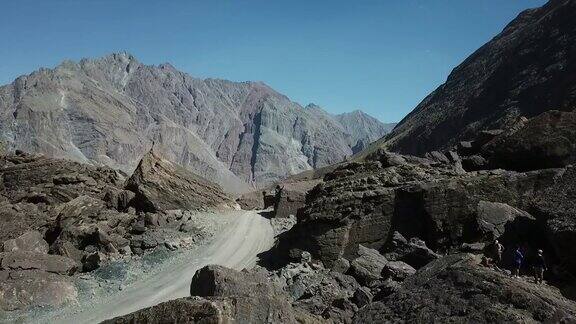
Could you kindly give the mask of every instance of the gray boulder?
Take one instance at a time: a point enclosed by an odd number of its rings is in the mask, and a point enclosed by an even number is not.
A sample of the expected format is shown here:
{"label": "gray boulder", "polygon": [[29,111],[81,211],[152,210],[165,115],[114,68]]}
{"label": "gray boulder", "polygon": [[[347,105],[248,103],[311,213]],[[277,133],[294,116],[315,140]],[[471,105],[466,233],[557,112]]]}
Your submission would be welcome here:
{"label": "gray boulder", "polygon": [[401,261],[389,261],[384,267],[382,271],[382,276],[385,280],[389,278],[396,281],[402,281],[417,272],[413,267],[406,263]]}
{"label": "gray boulder", "polygon": [[425,242],[415,237],[411,238],[408,240],[398,232],[394,232],[391,243],[384,248],[385,253],[382,254],[390,261],[403,261],[415,268],[419,268],[440,257],[439,255],[427,247]]}
{"label": "gray boulder", "polygon": [[190,290],[191,296],[208,297],[229,297],[237,299],[236,310],[234,317],[237,322],[260,322],[278,322],[295,323],[294,313],[289,302],[289,297],[278,287],[268,280],[266,276],[260,273],[244,271],[237,271],[220,266],[211,265],[198,270],[192,279]]}
{"label": "gray boulder", "polygon": [[195,210],[209,208],[232,208],[236,203],[223,192],[219,186],[208,181],[173,163],[163,159],[151,151],[142,158],[133,174],[127,182],[127,188],[137,194],[130,202],[137,210],[148,212],[155,212],[179,209],[188,210]]}
{"label": "gray boulder", "polygon": [[376,250],[367,248],[359,244],[358,249],[358,257],[351,262],[350,271],[351,275],[355,277],[360,283],[370,287],[374,283],[381,278],[381,274],[383,269],[388,262],[389,261]]}
{"label": "gray boulder", "polygon": [[354,293],[353,298],[353,302],[360,308],[372,302],[373,296],[369,288],[365,287],[358,287]]}
{"label": "gray boulder", "polygon": [[535,219],[528,213],[503,203],[483,201],[479,201],[477,208],[477,220],[478,228],[483,238],[488,241],[491,241],[500,237],[505,233],[507,226],[514,222],[520,223],[521,221],[528,222],[532,221]]}
{"label": "gray boulder", "polygon": [[39,270],[47,272],[65,275],[73,275],[78,269],[78,264],[73,260],[63,256],[34,252],[15,251],[13,252],[4,252],[0,253],[0,266],[1,270],[8,270],[12,271],[25,270]]}
{"label": "gray boulder", "polygon": [[61,307],[77,300],[78,292],[74,284],[69,277],[43,271],[39,270],[19,270],[17,271],[10,271],[10,275],[3,278],[1,274],[8,272],[0,271],[0,290],[2,293],[0,297],[0,310],[4,311],[25,310],[31,307]]}
{"label": "gray boulder", "polygon": [[23,234],[15,239],[7,240],[3,245],[3,251],[6,252],[21,251],[43,253],[48,253],[49,247],[48,243],[44,239],[41,233],[37,231],[30,231]]}

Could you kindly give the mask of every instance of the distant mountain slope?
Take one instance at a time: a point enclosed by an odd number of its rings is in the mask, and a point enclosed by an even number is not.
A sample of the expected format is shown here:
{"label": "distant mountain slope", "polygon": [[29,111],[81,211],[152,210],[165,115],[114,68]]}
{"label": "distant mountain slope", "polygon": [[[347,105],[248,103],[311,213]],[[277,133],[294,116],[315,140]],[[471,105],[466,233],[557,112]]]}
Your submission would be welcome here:
{"label": "distant mountain slope", "polygon": [[352,111],[354,112],[340,114],[334,116],[336,120],[340,122],[343,126],[345,131],[352,135],[352,149],[354,153],[356,153],[364,149],[371,143],[377,140],[381,137],[379,134],[388,134],[396,125],[396,123],[386,123],[384,124],[375,118],[359,110]]}
{"label": "distant mountain slope", "polygon": [[353,121],[340,121],[319,109],[305,109],[261,82],[235,82],[211,79],[197,79],[179,71],[170,65],[150,66],[142,64],[129,54],[121,53],[97,59],[83,59],[79,63],[67,61],[53,69],[41,69],[27,76],[20,77],[11,84],[0,87],[0,139],[11,147],[98,165],[107,165],[131,173],[141,158],[152,147],[165,158],[220,184],[229,191],[238,192],[255,185],[262,185],[298,172],[338,162],[353,153],[353,148],[359,140],[368,142],[376,136],[383,136],[387,128],[369,127],[352,127]]}
{"label": "distant mountain slope", "polygon": [[515,123],[521,116],[530,118],[549,110],[573,111],[576,106],[576,0],[552,0],[542,7],[537,9],[526,10],[510,23],[501,33],[470,56],[450,74],[446,82],[429,95],[408,115],[399,124],[392,132],[372,147],[385,146],[394,151],[412,154],[422,154],[429,151],[450,147],[460,140],[472,138],[481,130],[494,129],[506,129]]}

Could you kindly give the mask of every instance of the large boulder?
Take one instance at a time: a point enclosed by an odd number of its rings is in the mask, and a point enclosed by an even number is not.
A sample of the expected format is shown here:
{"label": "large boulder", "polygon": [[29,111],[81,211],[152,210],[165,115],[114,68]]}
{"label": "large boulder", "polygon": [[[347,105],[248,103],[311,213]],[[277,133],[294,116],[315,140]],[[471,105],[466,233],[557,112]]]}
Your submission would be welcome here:
{"label": "large boulder", "polygon": [[510,206],[508,204],[484,201],[479,201],[477,208],[477,223],[480,234],[485,241],[492,241],[499,238],[501,236],[508,230],[510,235],[515,231],[519,233],[525,232],[526,227],[530,226],[535,220],[535,218],[526,212]]}
{"label": "large boulder", "polygon": [[251,191],[243,194],[235,200],[243,210],[261,210],[265,209],[265,205],[264,201],[266,196],[266,191],[262,191],[256,190],[258,191]]}
{"label": "large boulder", "polygon": [[285,218],[296,215],[299,209],[305,205],[306,197],[306,193],[319,183],[322,181],[318,179],[316,180],[312,180],[289,182],[283,183],[279,185],[276,191],[274,206],[274,216],[278,218]]}
{"label": "large boulder", "polygon": [[382,254],[390,261],[401,261],[405,262],[411,266],[417,268],[419,268],[440,257],[440,255],[429,249],[424,241],[418,238],[414,237],[408,240],[398,232],[394,232],[391,243],[384,247],[385,253]]}
{"label": "large boulder", "polygon": [[221,207],[233,207],[236,203],[224,193],[219,186],[206,180],[175,164],[161,158],[151,151],[142,158],[133,174],[127,182],[126,188],[136,193],[130,204],[138,210],[152,212],[181,209],[186,210],[194,210]]}
{"label": "large boulder", "polygon": [[407,279],[398,290],[382,300],[371,304],[359,310],[354,320],[355,323],[412,322],[427,322],[431,319],[445,323],[494,323],[513,322],[517,323],[550,322],[572,322],[576,320],[576,303],[564,297],[555,289],[546,285],[538,285],[531,282],[516,279],[493,269],[480,266],[477,259],[470,255],[462,254],[444,257],[429,264]]}
{"label": "large boulder", "polygon": [[289,297],[278,287],[271,282],[266,275],[257,272],[239,271],[226,268],[221,266],[211,265],[198,270],[192,279],[190,290],[191,296],[208,297],[225,297],[234,298],[236,301],[234,317],[236,321],[248,323],[275,322],[295,323],[296,321],[292,307],[289,302]]}
{"label": "large boulder", "polygon": [[545,112],[531,119],[520,129],[512,134],[503,134],[483,147],[483,155],[488,156],[492,166],[521,171],[538,169],[563,167],[576,162],[576,116],[576,112],[553,111]]}
{"label": "large boulder", "polygon": [[555,183],[549,188],[534,199],[531,212],[537,217],[546,222],[545,231],[540,233],[540,236],[543,232],[553,246],[556,255],[560,258],[561,262],[571,270],[572,274],[576,274],[576,241],[576,167],[572,166],[567,168],[555,179]]}
{"label": "large boulder", "polygon": [[367,248],[359,244],[358,251],[358,257],[353,260],[350,265],[350,273],[362,284],[370,286],[381,278],[382,271],[388,262],[389,261],[376,250]]}
{"label": "large boulder", "polygon": [[48,253],[49,247],[48,243],[44,240],[43,236],[40,232],[36,231],[30,231],[23,234],[15,239],[7,240],[3,245],[3,251],[5,252],[22,251],[42,253]]}
{"label": "large boulder", "polygon": [[415,273],[417,271],[413,267],[406,263],[401,261],[389,261],[384,267],[382,271],[382,277],[385,279],[391,279],[397,281],[402,281]]}
{"label": "large boulder", "polygon": [[102,324],[121,324],[144,323],[152,324],[173,323],[230,323],[235,322],[235,311],[237,299],[233,298],[212,298],[186,297],[162,303],[155,306],[137,311],[133,313],[102,322]]}
{"label": "large boulder", "polygon": [[[46,306],[58,307],[76,300],[78,293],[76,288],[72,281],[67,277],[39,270],[26,270],[24,271],[10,271],[8,276],[8,272],[0,271],[0,310],[8,311],[29,309],[29,307]],[[1,278],[4,272],[6,278]]]}
{"label": "large boulder", "polygon": [[78,264],[73,260],[63,256],[32,252],[15,251],[13,252],[4,252],[0,253],[0,270],[10,271],[29,270],[39,270],[47,272],[65,275],[73,275],[78,269]]}
{"label": "large boulder", "polygon": [[[35,230],[44,233],[46,229],[53,226],[54,216],[62,212],[72,217],[82,216],[86,219],[93,214],[92,209],[85,205],[86,199],[81,199],[72,203],[64,211],[62,205],[70,202],[80,197],[89,197],[94,201],[100,201],[108,191],[119,191],[124,182],[123,176],[116,171],[108,168],[90,166],[70,161],[49,158],[39,155],[20,152],[0,157],[0,218],[2,222],[0,229],[0,242],[15,238],[27,232]],[[53,240],[52,233],[46,233],[46,240],[51,244]],[[79,202],[83,204],[71,206]]]}

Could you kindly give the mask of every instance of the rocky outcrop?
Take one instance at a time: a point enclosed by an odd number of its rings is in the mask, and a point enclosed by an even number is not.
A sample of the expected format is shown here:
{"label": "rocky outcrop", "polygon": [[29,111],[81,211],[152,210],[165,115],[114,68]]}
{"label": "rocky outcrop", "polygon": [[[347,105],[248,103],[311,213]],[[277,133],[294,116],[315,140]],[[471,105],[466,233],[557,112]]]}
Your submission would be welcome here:
{"label": "rocky outcrop", "polygon": [[[573,18],[576,13],[576,3],[571,0],[554,0],[537,9],[526,10],[504,28],[502,32],[480,48],[452,71],[446,82],[429,95],[384,138],[375,147],[386,146],[391,150],[404,153],[422,155],[426,152],[450,148],[458,143],[476,137],[482,130],[509,129],[524,117],[531,118],[553,109],[572,113],[576,105],[576,82],[573,76],[576,72],[576,22]],[[507,149],[497,147],[500,163],[507,165],[514,163],[523,170],[534,167],[532,157],[550,157],[550,159],[537,159],[541,165],[558,166],[558,162],[574,158],[573,143],[566,138],[541,136],[529,129],[529,137],[522,140],[520,132]],[[561,127],[562,122],[556,123],[558,116],[554,113],[540,119],[534,126],[547,134],[555,127]]]}
{"label": "rocky outcrop", "polygon": [[0,226],[0,241],[14,239],[32,230],[37,230],[43,235],[53,224],[58,215],[70,214],[73,218],[82,214],[82,206],[76,206],[76,211],[72,210],[72,201],[82,196],[91,197],[97,202],[109,191],[120,191],[124,181],[123,175],[111,169],[94,167],[64,160],[52,159],[39,155],[32,155],[19,152],[17,154],[11,154],[0,157],[1,164],[0,171],[1,178],[0,195],[4,200],[0,200],[0,216],[2,220],[2,226]]}
{"label": "rocky outcrop", "polygon": [[[161,161],[149,160],[156,174],[141,172],[143,181],[138,183],[144,194],[160,208],[154,212],[138,211],[129,205],[137,198],[137,194],[125,189],[125,178],[120,172],[104,167],[98,167],[21,152],[0,156],[0,240],[3,250],[0,255],[0,307],[4,310],[23,309],[40,306],[59,306],[76,298],[77,292],[70,275],[95,270],[111,261],[146,253],[159,247],[174,250],[180,244],[203,235],[203,229],[191,226],[189,208],[214,208],[209,199],[220,197],[227,202],[233,202],[212,185],[180,169],[168,167]],[[177,190],[180,195],[184,192],[190,194],[183,200],[178,200]],[[165,206],[183,209],[168,211],[162,211]],[[198,195],[193,195],[192,184],[197,192],[206,189]],[[160,194],[153,190],[156,184],[161,188]],[[162,191],[170,192],[172,196],[162,195]]]}
{"label": "rocky outcrop", "polygon": [[235,315],[236,299],[232,298],[215,298],[207,299],[196,297],[187,297],[165,302],[152,307],[140,310],[130,314],[102,322],[104,324],[120,324],[143,323],[153,324],[170,323],[233,323],[237,317]]}
{"label": "rocky outcrop", "polygon": [[24,309],[31,307],[47,307],[45,306],[59,307],[68,303],[76,300],[78,293],[75,285],[68,277],[48,272],[37,270],[13,271],[0,270],[0,310],[5,311]]}
{"label": "rocky outcrop", "polygon": [[413,237],[408,240],[398,232],[394,232],[390,244],[387,244],[384,249],[384,256],[387,260],[394,261],[400,261],[405,262],[411,266],[417,268],[419,268],[440,257],[441,256],[427,247],[425,242],[417,237]]}
{"label": "rocky outcrop", "polygon": [[63,256],[32,252],[14,251],[16,252],[4,252],[0,253],[0,269],[7,271],[30,270],[37,270],[64,275],[73,275],[78,269],[78,264],[73,260]]}
{"label": "rocky outcrop", "polygon": [[504,234],[506,230],[520,232],[518,233],[526,232],[526,228],[521,228],[523,223],[530,223],[534,222],[535,218],[526,212],[502,203],[489,202],[485,201],[479,201],[477,208],[477,223],[479,231],[482,233],[484,241],[492,241],[499,238]]}
{"label": "rocky outcrop", "polygon": [[286,295],[269,281],[265,275],[255,272],[249,272],[245,271],[241,272],[218,266],[207,266],[197,271],[192,279],[190,291],[192,296],[207,297],[230,297],[235,299],[237,303],[234,318],[239,322],[278,322],[295,323],[296,321],[290,304]]}
{"label": "rocky outcrop", "polygon": [[230,208],[235,205],[234,201],[230,198],[216,185],[167,160],[161,158],[151,151],[143,157],[133,174],[127,181],[126,188],[136,193],[130,204],[139,211],[152,212],[181,209],[186,210],[196,210],[202,208]]}
{"label": "rocky outcrop", "polygon": [[314,180],[286,182],[279,183],[275,193],[274,210],[274,216],[278,218],[284,218],[297,215],[298,210],[305,205],[306,197],[307,192],[322,181],[319,179]]}
{"label": "rocky outcrop", "polygon": [[350,264],[350,273],[363,285],[371,286],[381,278],[382,272],[389,261],[376,250],[367,248],[359,244],[357,255],[358,255]]}
{"label": "rocky outcrop", "polygon": [[504,133],[480,148],[483,154],[490,162],[491,167],[498,167],[513,170],[523,171],[547,168],[554,168],[563,167],[576,162],[576,116],[576,112],[548,111],[523,123],[516,132]]}
{"label": "rocky outcrop", "polygon": [[[307,252],[303,252],[301,262],[291,263],[279,270],[269,274],[269,278],[279,285],[289,296],[294,309],[301,314],[310,314],[318,319],[324,319],[331,322],[345,323],[349,323],[357,310],[357,306],[354,301],[360,303],[362,298],[370,295],[362,295],[355,299],[356,292],[360,287],[353,277],[348,275],[326,269],[320,264],[311,261],[311,255]],[[370,294],[369,290],[365,291]]]}
{"label": "rocky outcrop", "polygon": [[56,307],[75,300],[78,293],[75,286],[69,277],[79,270],[79,264],[74,260],[64,256],[48,254],[48,244],[36,230],[25,233],[19,237],[4,242],[4,252],[0,252],[0,311],[9,311],[41,306],[52,306]]}
{"label": "rocky outcrop", "polygon": [[353,321],[356,323],[409,322],[426,322],[432,318],[441,322],[476,322],[480,323],[495,322],[571,322],[576,320],[576,303],[563,297],[557,290],[549,286],[536,284],[512,278],[505,274],[480,265],[471,255],[459,254],[441,258],[427,265],[405,281],[396,292],[359,310]]}
{"label": "rocky outcrop", "polygon": [[363,145],[384,135],[389,127],[361,113],[334,117],[318,107],[304,108],[261,82],[235,82],[213,79],[198,79],[177,70],[169,64],[154,66],[144,65],[131,55],[123,52],[96,59],[84,59],[79,62],[66,61],[53,69],[41,69],[29,75],[20,77],[11,84],[0,87],[0,138],[9,149],[21,149],[99,166],[105,165],[131,174],[144,154],[152,147],[164,158],[220,185],[229,192],[243,192],[255,185],[262,186],[299,172],[339,162]]}
{"label": "rocky outcrop", "polygon": [[297,249],[309,251],[329,267],[340,257],[353,258],[359,244],[379,250],[385,250],[385,245],[391,241],[395,230],[407,238],[419,237],[432,249],[448,249],[464,242],[481,239],[482,233],[478,227],[478,205],[480,201],[505,203],[520,209],[528,208],[535,194],[551,185],[555,176],[561,171],[552,169],[523,173],[499,170],[464,173],[455,166],[431,160],[406,156],[390,160],[384,152],[385,157],[373,156],[367,162],[354,162],[339,168],[325,176],[325,181],[309,192],[306,205],[298,215],[298,223],[280,238],[279,249],[287,251]]}
{"label": "rocky outcrop", "polygon": [[555,179],[555,183],[536,197],[533,202],[531,212],[540,219],[545,220],[545,232],[548,239],[552,244],[557,255],[561,260],[563,266],[567,266],[573,273],[576,273],[576,261],[573,257],[576,253],[576,167],[572,166],[567,168]]}

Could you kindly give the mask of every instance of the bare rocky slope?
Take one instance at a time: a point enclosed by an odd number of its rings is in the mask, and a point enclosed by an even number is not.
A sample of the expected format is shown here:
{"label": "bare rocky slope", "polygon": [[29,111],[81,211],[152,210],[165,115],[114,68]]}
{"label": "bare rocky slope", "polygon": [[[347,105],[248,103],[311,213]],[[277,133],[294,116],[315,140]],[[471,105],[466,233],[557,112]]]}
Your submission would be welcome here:
{"label": "bare rocky slope", "polygon": [[541,8],[526,10],[515,19],[498,35],[471,55],[451,72],[446,82],[429,95],[386,136],[373,147],[386,147],[390,150],[408,154],[421,155],[429,151],[446,149],[458,143],[476,137],[480,131],[494,129],[509,129],[523,117],[531,118],[549,110],[574,111],[576,103],[576,0],[552,0]]}
{"label": "bare rocky slope", "polygon": [[380,138],[391,128],[360,112],[355,112],[352,119],[347,116],[331,116],[318,107],[306,109],[261,82],[233,82],[222,80],[194,78],[177,70],[169,64],[150,66],[142,64],[129,54],[121,53],[97,59],[84,59],[79,62],[66,61],[53,69],[41,69],[29,75],[20,77],[11,84],[0,87],[0,138],[9,149],[19,149],[96,165],[105,165],[131,174],[144,154],[153,147],[159,155],[219,184],[230,192],[242,192],[251,186],[267,184],[295,173],[339,162],[369,142]]}
{"label": "bare rocky slope", "polygon": [[106,262],[143,254],[164,246],[170,250],[178,248],[189,239],[203,236],[204,232],[192,220],[192,211],[230,209],[236,206],[232,199],[227,197],[219,187],[152,154],[147,154],[128,181],[116,170],[106,167],[97,167],[66,160],[49,158],[42,155],[18,152],[0,155],[0,255],[0,311],[24,310],[49,306],[57,307],[75,301],[78,295],[78,288],[73,282],[73,274],[94,271]]}

